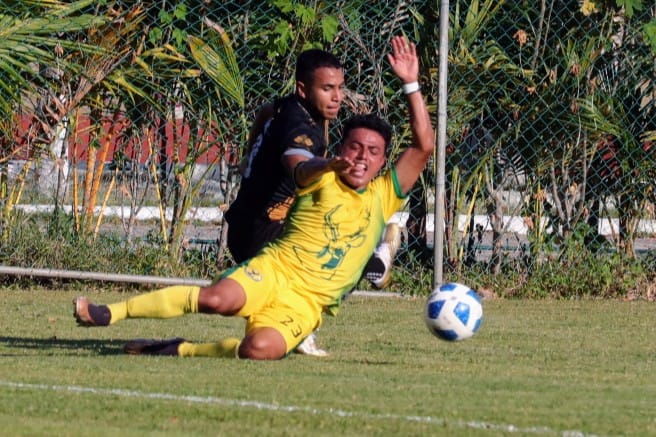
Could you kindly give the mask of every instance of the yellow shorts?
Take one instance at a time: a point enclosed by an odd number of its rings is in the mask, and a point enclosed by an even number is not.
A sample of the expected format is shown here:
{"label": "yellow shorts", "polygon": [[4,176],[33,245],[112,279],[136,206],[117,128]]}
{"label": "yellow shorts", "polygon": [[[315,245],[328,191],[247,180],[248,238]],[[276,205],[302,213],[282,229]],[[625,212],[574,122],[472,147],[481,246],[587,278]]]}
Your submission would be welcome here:
{"label": "yellow shorts", "polygon": [[285,268],[277,263],[271,256],[260,255],[237,267],[225,276],[239,283],[246,292],[246,301],[243,307],[236,315],[247,319],[246,334],[257,328],[268,327],[276,329],[285,339],[288,353],[295,349],[298,344],[321,324],[321,309],[308,300],[293,291],[293,283],[285,274]]}

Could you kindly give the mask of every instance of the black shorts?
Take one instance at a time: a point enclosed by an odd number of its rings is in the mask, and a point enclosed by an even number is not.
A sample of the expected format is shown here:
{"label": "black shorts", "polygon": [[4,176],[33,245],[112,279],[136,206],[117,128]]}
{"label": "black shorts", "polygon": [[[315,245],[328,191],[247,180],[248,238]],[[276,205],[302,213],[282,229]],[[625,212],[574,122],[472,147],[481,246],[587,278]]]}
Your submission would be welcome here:
{"label": "black shorts", "polygon": [[240,263],[256,255],[263,246],[279,237],[283,233],[284,227],[284,222],[280,221],[262,221],[254,223],[250,222],[234,221],[228,225],[227,240],[228,247],[235,261]]}

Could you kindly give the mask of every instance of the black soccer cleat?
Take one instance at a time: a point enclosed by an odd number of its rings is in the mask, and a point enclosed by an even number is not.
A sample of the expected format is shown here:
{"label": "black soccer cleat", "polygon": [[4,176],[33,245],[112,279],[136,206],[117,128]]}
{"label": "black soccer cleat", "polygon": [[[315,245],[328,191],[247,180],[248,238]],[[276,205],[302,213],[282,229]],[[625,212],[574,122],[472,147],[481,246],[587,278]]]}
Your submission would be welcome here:
{"label": "black soccer cleat", "polygon": [[131,355],[145,355],[168,356],[178,356],[178,348],[181,343],[186,341],[182,338],[178,337],[176,338],[163,340],[149,339],[138,339],[132,340],[126,343],[123,348],[124,352]]}
{"label": "black soccer cleat", "polygon": [[78,325],[87,327],[96,326],[108,326],[111,319],[111,313],[108,307],[104,305],[95,305],[90,303],[87,297],[80,296],[73,300],[74,310],[74,316]]}

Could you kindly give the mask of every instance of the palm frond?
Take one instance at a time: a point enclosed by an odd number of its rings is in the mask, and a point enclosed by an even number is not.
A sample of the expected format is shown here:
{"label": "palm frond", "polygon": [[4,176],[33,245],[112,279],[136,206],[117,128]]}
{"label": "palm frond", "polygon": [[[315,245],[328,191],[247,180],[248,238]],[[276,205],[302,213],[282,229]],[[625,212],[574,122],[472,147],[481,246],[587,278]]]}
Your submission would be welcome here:
{"label": "palm frond", "polygon": [[189,36],[188,41],[192,56],[194,59],[203,70],[225,94],[228,98],[234,102],[240,107],[244,106],[244,96],[243,81],[241,77],[239,68],[236,61],[236,57],[228,38],[226,32],[222,33],[218,47],[214,48],[200,38],[195,36]]}

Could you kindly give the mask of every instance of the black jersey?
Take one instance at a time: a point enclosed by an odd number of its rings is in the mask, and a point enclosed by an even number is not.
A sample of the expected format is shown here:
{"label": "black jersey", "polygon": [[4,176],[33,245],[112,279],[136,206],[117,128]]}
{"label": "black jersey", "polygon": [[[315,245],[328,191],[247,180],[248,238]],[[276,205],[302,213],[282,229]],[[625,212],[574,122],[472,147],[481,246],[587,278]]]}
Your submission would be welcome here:
{"label": "black jersey", "polygon": [[287,172],[282,163],[283,154],[290,151],[308,156],[324,156],[327,148],[323,120],[316,121],[303,106],[294,94],[275,101],[273,117],[265,123],[264,129],[254,143],[242,176],[239,192],[226,213],[226,219],[229,225],[228,232],[228,245],[237,261],[253,256],[260,248],[280,235],[290,206],[294,198],[295,186],[294,180]]}

